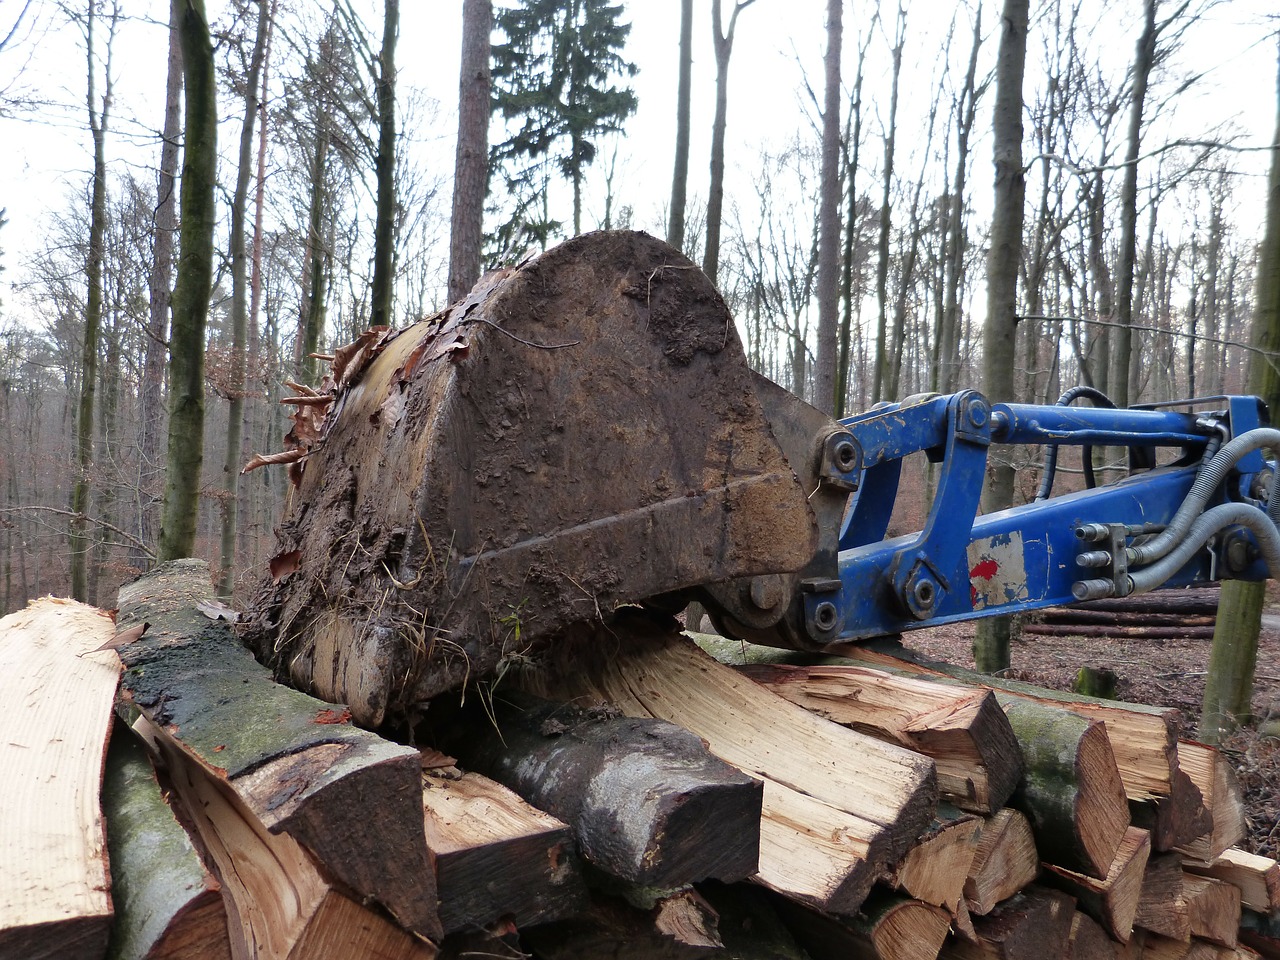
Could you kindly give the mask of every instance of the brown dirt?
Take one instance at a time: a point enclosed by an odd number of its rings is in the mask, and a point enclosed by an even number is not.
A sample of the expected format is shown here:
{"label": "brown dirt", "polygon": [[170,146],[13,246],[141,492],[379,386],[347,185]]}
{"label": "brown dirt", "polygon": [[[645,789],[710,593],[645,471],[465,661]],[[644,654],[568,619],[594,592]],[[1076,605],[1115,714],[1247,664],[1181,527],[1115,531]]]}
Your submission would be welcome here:
{"label": "brown dirt", "polygon": [[[1133,640],[1073,637],[1044,637],[1029,634],[1014,643],[1008,677],[1055,689],[1068,690],[1081,665],[1112,669],[1118,676],[1117,697],[1124,701],[1176,707],[1182,713],[1182,737],[1196,740],[1211,642],[1207,640]],[[1280,856],[1280,740],[1260,737],[1252,726],[1238,732],[1220,746],[1235,767],[1245,799],[1249,830],[1241,847],[1274,858]],[[1258,723],[1270,716],[1280,720],[1280,616],[1280,584],[1270,590],[1259,647],[1253,704]],[[902,638],[905,644],[930,657],[972,669],[973,623],[919,630]]]}

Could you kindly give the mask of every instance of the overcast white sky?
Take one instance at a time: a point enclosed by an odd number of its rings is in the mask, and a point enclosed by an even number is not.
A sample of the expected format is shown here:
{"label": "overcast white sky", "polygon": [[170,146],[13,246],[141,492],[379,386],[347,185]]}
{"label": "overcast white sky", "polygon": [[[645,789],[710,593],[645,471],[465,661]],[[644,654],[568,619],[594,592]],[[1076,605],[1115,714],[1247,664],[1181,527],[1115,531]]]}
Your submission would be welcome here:
{"label": "overcast white sky", "polygon": [[[88,175],[90,142],[84,121],[84,59],[77,32],[65,24],[53,0],[35,0],[37,32],[0,55],[0,89],[11,80],[54,103],[29,115],[0,120],[0,202],[11,224],[0,232],[7,281],[21,280],[23,256],[40,239],[47,210],[62,205],[67,191],[82,189]],[[731,71],[728,158],[731,194],[752,205],[752,175],[762,145],[778,145],[807,125],[799,91],[804,70],[820,88],[826,0],[759,0],[741,15]],[[1196,97],[1182,100],[1175,123],[1190,137],[1219,120],[1231,117],[1249,145],[1267,144],[1275,123],[1276,46],[1266,35],[1265,17],[1274,13],[1274,0],[1224,0],[1189,47],[1184,61],[1209,72]],[[626,5],[633,27],[627,54],[641,67],[634,83],[640,104],[620,148],[620,200],[635,207],[637,225],[656,225],[670,192],[679,11],[679,0],[631,0]],[[110,150],[113,164],[153,164],[155,129],[160,125],[164,83],[167,3],[162,0],[124,0],[130,20],[117,48],[114,70],[117,96]],[[416,146],[447,172],[453,162],[461,0],[403,0],[399,53],[401,89],[416,87],[440,103],[436,121],[412,131]],[[923,114],[938,67],[939,38],[957,5],[943,0],[914,0],[908,6],[910,41],[904,71],[902,150],[923,149]],[[695,0],[695,63],[690,195],[705,196],[714,81],[709,2]],[[870,154],[878,156],[876,106],[888,97],[884,71],[886,40],[880,35],[872,43],[873,66],[868,75]],[[1237,193],[1241,218],[1260,216],[1265,154],[1255,153],[1243,161],[1254,175]],[[845,4],[845,73],[850,80],[857,36],[869,21],[870,3]],[[978,145],[970,183],[977,210],[984,210],[990,190],[989,147]],[[1119,77],[1132,54],[1133,40],[1122,31],[1098,32],[1089,41],[1111,45]],[[986,62],[995,55],[995,4],[985,4]],[[0,36],[5,32],[25,0],[0,0]],[[231,117],[222,134],[224,152],[234,136]],[[990,100],[981,109],[978,126],[989,127]],[[1035,74],[1038,50],[1028,54],[1028,76]],[[967,27],[962,26],[956,46],[967,50]],[[221,12],[221,0],[209,0],[211,17]],[[362,0],[376,19],[381,4]]]}

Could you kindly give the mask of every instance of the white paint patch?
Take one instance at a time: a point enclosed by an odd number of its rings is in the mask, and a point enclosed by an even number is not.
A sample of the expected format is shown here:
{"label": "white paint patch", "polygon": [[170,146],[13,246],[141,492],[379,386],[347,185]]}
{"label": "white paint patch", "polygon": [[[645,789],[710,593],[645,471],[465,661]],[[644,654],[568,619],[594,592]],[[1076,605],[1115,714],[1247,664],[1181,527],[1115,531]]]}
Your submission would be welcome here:
{"label": "white paint patch", "polygon": [[1026,563],[1023,539],[1020,532],[1014,531],[1006,534],[971,541],[967,549],[969,567],[972,606],[975,610],[1027,601],[1030,597],[1027,585]]}

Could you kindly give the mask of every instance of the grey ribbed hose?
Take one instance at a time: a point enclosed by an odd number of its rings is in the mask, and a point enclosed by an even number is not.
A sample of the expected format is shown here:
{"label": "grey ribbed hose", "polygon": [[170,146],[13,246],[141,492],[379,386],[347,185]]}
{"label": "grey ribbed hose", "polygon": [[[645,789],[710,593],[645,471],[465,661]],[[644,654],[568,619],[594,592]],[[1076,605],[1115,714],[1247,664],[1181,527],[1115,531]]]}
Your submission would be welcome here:
{"label": "grey ribbed hose", "polygon": [[1229,526],[1237,525],[1246,527],[1254,534],[1271,578],[1280,578],[1280,535],[1273,521],[1254,506],[1243,503],[1228,503],[1217,506],[1202,514],[1190,525],[1185,538],[1170,552],[1157,562],[1139,571],[1129,571],[1134,593],[1143,593],[1157,588],[1173,576],[1214,535]]}
{"label": "grey ribbed hose", "polygon": [[[1280,430],[1272,428],[1256,428],[1228,442],[1204,465],[1179,509],[1164,531],[1149,541],[1126,550],[1130,566],[1153,563],[1188,541],[1190,532],[1202,520],[1221,508],[1203,512],[1206,501],[1223,481],[1232,467],[1247,454],[1264,447],[1280,451]],[[1277,489],[1278,472],[1272,482],[1266,516],[1270,522],[1271,535],[1275,535],[1274,525],[1280,521],[1280,493]],[[1190,540],[1193,551],[1215,531],[1211,531],[1200,541]],[[1240,504],[1258,518],[1264,515],[1254,507]],[[1252,525],[1241,520],[1236,522],[1254,529]]]}

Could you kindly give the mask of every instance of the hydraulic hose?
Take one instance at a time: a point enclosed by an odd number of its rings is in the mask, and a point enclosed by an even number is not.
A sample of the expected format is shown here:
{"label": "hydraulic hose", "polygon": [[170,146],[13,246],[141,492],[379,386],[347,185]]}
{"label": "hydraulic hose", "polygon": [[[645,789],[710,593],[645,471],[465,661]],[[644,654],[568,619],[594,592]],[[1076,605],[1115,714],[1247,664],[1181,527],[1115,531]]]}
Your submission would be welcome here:
{"label": "hydraulic hose", "polygon": [[1188,529],[1186,538],[1157,562],[1139,571],[1129,571],[1134,593],[1148,592],[1160,586],[1176,573],[1214,535],[1229,526],[1244,526],[1254,534],[1270,576],[1280,579],[1280,534],[1271,520],[1254,506],[1244,503],[1226,503],[1213,508],[1197,517]]}
{"label": "hydraulic hose", "polygon": [[[1117,406],[1107,395],[1093,387],[1082,385],[1077,385],[1064,392],[1056,402],[1056,406],[1068,406],[1078,399],[1084,398],[1092,400],[1095,406],[1113,409]],[[1041,482],[1034,499],[1037,502],[1048,499],[1055,479],[1059,444],[1053,444],[1046,447],[1043,464]],[[1092,461],[1092,446],[1086,444],[1082,449],[1082,464],[1087,488],[1094,488],[1096,484]]]}
{"label": "hydraulic hose", "polygon": [[[1166,529],[1145,543],[1128,549],[1127,554],[1129,566],[1154,563],[1187,541],[1191,531],[1203,517],[1212,516],[1218,508],[1204,513],[1204,507],[1209,497],[1223,481],[1234,465],[1247,454],[1264,447],[1280,450],[1280,430],[1272,428],[1257,428],[1231,440],[1203,465],[1191,489]],[[1273,479],[1266,516],[1273,535],[1280,505],[1276,479]],[[1247,504],[1238,504],[1259,519],[1262,512]],[[1192,549],[1196,549],[1201,544],[1195,543]],[[1233,521],[1249,526],[1242,521]]]}

